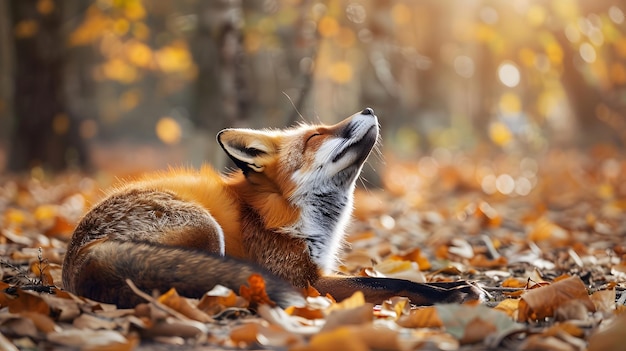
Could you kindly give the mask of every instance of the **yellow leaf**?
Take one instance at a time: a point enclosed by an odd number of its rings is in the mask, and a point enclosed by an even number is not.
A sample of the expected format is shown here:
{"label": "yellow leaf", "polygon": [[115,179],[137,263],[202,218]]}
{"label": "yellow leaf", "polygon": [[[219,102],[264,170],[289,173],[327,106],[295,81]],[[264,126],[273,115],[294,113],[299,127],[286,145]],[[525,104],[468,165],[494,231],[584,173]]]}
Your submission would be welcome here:
{"label": "yellow leaf", "polygon": [[329,307],[326,312],[328,313],[334,310],[339,309],[350,309],[354,308],[359,307],[365,304],[365,299],[363,293],[360,291],[356,291],[352,296],[344,300],[339,303],[334,304]]}
{"label": "yellow leaf", "polygon": [[499,310],[504,312],[511,317],[515,317],[515,315],[518,309],[519,304],[519,300],[517,299],[506,299],[502,301],[493,309]]}

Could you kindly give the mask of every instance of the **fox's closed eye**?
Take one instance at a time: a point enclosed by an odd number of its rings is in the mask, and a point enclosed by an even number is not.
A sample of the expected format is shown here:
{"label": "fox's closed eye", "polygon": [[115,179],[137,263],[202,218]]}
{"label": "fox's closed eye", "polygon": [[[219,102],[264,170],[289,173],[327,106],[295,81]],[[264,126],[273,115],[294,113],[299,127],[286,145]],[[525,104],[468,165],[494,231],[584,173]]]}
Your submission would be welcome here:
{"label": "fox's closed eye", "polygon": [[319,133],[315,133],[311,135],[307,138],[306,143],[307,143],[313,138],[317,136],[318,136],[322,135]]}

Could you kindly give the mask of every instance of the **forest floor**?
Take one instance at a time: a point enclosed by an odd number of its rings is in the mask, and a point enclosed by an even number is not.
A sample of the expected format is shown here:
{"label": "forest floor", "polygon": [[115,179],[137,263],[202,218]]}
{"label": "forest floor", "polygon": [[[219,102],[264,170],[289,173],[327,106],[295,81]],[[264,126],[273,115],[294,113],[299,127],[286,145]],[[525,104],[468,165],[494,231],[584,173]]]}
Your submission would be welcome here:
{"label": "forest floor", "polygon": [[251,311],[248,301],[263,293],[262,282],[251,280],[251,287],[237,292],[216,288],[200,300],[181,298],[173,290],[161,296],[145,296],[146,302],[134,309],[119,309],[62,291],[61,260],[74,226],[89,205],[102,196],[101,187],[111,183],[111,175],[102,171],[89,176],[75,173],[51,176],[36,170],[28,176],[3,176],[0,180],[0,349],[78,349],[112,350],[181,348],[190,350],[227,349],[364,350],[612,350],[626,343],[626,155],[610,147],[597,147],[587,152],[554,150],[535,158],[491,153],[454,154],[440,150],[410,162],[389,159],[377,170],[383,188],[368,186],[357,190],[354,222],[349,229],[348,246],[342,258],[341,272],[360,275],[398,277],[415,281],[452,281],[462,279],[478,282],[490,295],[481,303],[414,306],[401,296],[376,306],[365,303],[359,293],[339,303],[310,291],[309,307],[281,309],[261,305]]}

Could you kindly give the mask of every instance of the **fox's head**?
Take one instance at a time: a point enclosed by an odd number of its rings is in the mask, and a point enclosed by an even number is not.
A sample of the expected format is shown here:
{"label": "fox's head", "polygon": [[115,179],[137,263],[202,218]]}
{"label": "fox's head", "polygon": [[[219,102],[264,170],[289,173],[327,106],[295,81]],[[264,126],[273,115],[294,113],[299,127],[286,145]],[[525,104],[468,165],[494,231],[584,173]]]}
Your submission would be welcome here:
{"label": "fox's head", "polygon": [[379,130],[377,118],[371,108],[366,109],[334,125],[301,125],[290,129],[280,130],[226,129],[218,133],[217,140],[228,155],[243,172],[248,182],[261,193],[271,196],[279,195],[299,211],[297,220],[278,229],[286,231],[306,239],[312,258],[325,268],[334,267],[334,258],[343,236],[343,231],[351,213],[354,185],[365,161],[378,140]]}

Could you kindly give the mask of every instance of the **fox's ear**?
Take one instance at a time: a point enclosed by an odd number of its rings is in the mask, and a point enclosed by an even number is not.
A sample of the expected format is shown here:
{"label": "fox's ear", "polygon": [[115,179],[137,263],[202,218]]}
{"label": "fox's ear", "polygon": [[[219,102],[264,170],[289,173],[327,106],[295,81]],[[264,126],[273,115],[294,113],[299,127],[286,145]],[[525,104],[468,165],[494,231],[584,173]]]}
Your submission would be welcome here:
{"label": "fox's ear", "polygon": [[272,160],[277,148],[272,138],[266,132],[249,129],[225,129],[217,134],[217,141],[238,167],[245,171],[251,170],[257,172],[262,172],[269,161]]}

